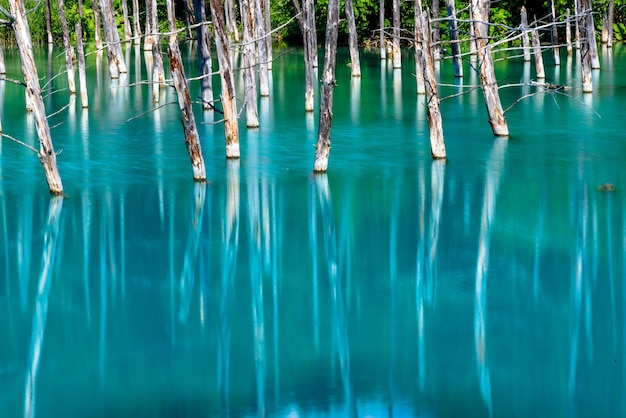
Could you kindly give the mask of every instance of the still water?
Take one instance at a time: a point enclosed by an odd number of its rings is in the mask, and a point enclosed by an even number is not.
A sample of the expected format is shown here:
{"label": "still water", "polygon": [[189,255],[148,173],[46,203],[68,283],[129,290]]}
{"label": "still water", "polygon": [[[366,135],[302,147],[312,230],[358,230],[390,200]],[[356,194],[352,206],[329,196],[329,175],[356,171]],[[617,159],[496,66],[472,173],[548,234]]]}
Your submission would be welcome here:
{"label": "still water", "polygon": [[[220,113],[196,111],[209,183],[194,185],[176,104],[153,109],[151,87],[136,82],[148,79],[144,52],[128,48],[129,76],[111,84],[104,63],[94,54],[88,56],[89,110],[80,109],[80,99],[68,98],[63,74],[44,87],[50,121],[67,197],[50,198],[36,154],[4,138],[0,148],[0,417],[218,416],[335,417],[491,417],[613,417],[626,415],[626,181],[625,168],[626,48],[619,45],[602,53],[602,69],[594,75],[594,94],[581,94],[579,61],[564,54],[559,68],[546,61],[548,82],[574,87],[562,93],[541,93],[525,84],[535,72],[518,58],[501,59],[496,66],[502,97],[505,108],[528,95],[507,113],[511,138],[493,138],[476,78],[467,61],[464,80],[454,80],[450,60],[440,63],[441,97],[468,92],[441,102],[448,161],[431,161],[423,101],[415,93],[413,58],[407,53],[402,70],[394,70],[375,53],[362,53],[362,79],[350,80],[347,51],[339,52],[329,174],[312,176],[317,116],[305,113],[302,50],[275,51],[270,97],[259,100],[261,128],[249,131],[241,121],[241,161],[226,161]],[[0,111],[4,132],[34,145],[36,132],[32,117],[24,115],[24,91],[13,83],[0,83]],[[49,80],[62,71],[62,53],[37,50],[40,76]],[[9,77],[20,78],[16,51],[5,51]],[[195,51],[184,44],[188,74],[196,74]],[[162,89],[161,105],[176,101],[173,91]],[[616,185],[612,193],[597,189],[604,182]]]}

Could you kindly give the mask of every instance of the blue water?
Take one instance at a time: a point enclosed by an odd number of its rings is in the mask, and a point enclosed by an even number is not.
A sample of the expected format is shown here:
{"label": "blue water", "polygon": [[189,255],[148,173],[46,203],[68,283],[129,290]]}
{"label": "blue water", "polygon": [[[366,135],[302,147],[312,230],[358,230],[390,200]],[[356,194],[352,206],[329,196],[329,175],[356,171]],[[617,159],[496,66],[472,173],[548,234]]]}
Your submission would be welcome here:
{"label": "blue water", "polygon": [[[448,160],[431,160],[424,100],[416,95],[413,57],[407,52],[400,72],[372,52],[362,53],[362,79],[350,80],[347,51],[339,51],[329,173],[312,175],[317,116],[305,113],[302,50],[275,51],[270,98],[259,100],[260,129],[248,130],[240,123],[242,160],[226,161],[220,114],[195,108],[209,182],[194,185],[176,104],[153,109],[150,86],[134,83],[148,79],[143,51],[127,50],[129,76],[111,83],[104,63],[94,54],[88,56],[90,107],[84,111],[67,93],[63,74],[45,88],[47,113],[70,106],[49,119],[66,197],[51,198],[35,153],[4,138],[0,147],[0,416],[275,416],[574,417],[626,415],[626,285],[626,188],[623,120],[626,101],[626,49],[620,45],[602,53],[602,69],[594,74],[594,94],[581,94],[579,62],[563,53],[561,69],[546,63],[547,81],[572,88],[548,94],[526,84],[535,72],[518,58],[497,60],[497,74],[504,107],[527,95],[507,113],[511,138],[493,138],[479,88],[441,102]],[[23,89],[13,83],[0,83],[2,131],[34,146],[36,142],[33,118],[24,113]],[[462,82],[453,78],[451,61],[440,63],[440,96],[450,96],[477,83],[467,61]],[[63,56],[38,49],[39,76],[49,79],[62,70]],[[20,78],[16,51],[5,51],[10,78]],[[195,51],[183,44],[188,75],[196,75]],[[161,105],[177,100],[171,88],[161,90]],[[613,192],[598,190],[606,182],[616,186]],[[237,91],[244,89],[237,73]]]}

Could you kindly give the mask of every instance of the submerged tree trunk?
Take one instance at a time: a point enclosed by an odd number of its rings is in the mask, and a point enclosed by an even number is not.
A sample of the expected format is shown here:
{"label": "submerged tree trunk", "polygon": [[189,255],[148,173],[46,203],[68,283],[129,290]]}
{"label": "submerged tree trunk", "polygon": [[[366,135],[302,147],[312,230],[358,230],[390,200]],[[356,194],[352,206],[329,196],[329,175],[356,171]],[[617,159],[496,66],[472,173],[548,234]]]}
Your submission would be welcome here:
{"label": "submerged tree trunk", "polygon": [[26,86],[26,95],[32,106],[39,142],[38,156],[44,170],[50,194],[63,195],[63,187],[56,160],[56,154],[54,150],[42,95],[32,47],[31,35],[26,16],[23,0],[9,0],[13,20],[12,24],[15,34],[16,42],[20,56],[22,72]]}
{"label": "submerged tree trunk", "polygon": [[234,4],[234,0],[225,0],[224,3],[225,16],[226,28],[229,38],[234,40],[236,43],[240,42],[240,37],[237,23],[236,22],[236,16]]}
{"label": "submerged tree trunk", "polygon": [[438,95],[437,82],[434,69],[434,56],[431,45],[430,34],[430,24],[428,20],[427,13],[423,12],[419,19],[415,21],[416,26],[416,30],[421,35],[417,38],[417,42],[421,43],[421,50],[420,59],[424,77],[426,93],[426,102],[428,110],[428,117],[430,136],[431,154],[433,158],[441,159],[446,158],[446,149],[443,135],[442,120],[440,109],[440,104]]}
{"label": "submerged tree trunk", "polygon": [[155,34],[153,37],[153,75],[152,79],[153,99],[153,103],[158,103],[160,100],[160,88],[165,85],[165,78],[163,61],[161,49],[160,38],[160,34]]}
{"label": "submerged tree trunk", "polygon": [[484,0],[471,0],[471,19],[475,22],[474,27],[474,36],[476,44],[478,63],[482,88],[490,124],[494,135],[499,136],[509,136],[508,126],[505,118],[500,99],[491,54],[491,49],[488,43],[488,3]]}
{"label": "submerged tree trunk", "polygon": [[385,19],[384,18],[385,9],[384,5],[386,0],[379,0],[379,47],[380,59],[382,60],[386,59],[386,51],[385,34],[384,30],[385,26],[384,23]]}
{"label": "submerged tree trunk", "polygon": [[550,0],[550,7],[551,11],[550,16],[551,29],[550,29],[552,49],[553,48],[554,65],[560,65],[560,54],[557,25],[555,9],[554,0]]}
{"label": "submerged tree trunk", "polygon": [[155,41],[155,37],[158,31],[157,22],[157,0],[146,0],[146,20],[144,44],[143,50],[148,51],[153,51],[153,45]]}
{"label": "submerged tree trunk", "polygon": [[224,116],[224,124],[226,147],[226,158],[239,158],[240,154],[237,112],[233,73],[232,72],[229,50],[229,43],[227,34],[225,33],[226,27],[224,13],[221,0],[210,0],[210,6],[214,28],[216,48],[220,70],[220,74],[222,89],[221,100]]}
{"label": "submerged tree trunk", "polygon": [[567,8],[566,11],[566,42],[568,55],[571,55],[573,51],[571,39],[571,13],[569,8]]}
{"label": "submerged tree trunk", "polygon": [[166,6],[168,22],[168,26],[170,34],[169,35],[169,42],[175,41],[177,36],[176,33],[176,24],[175,7],[174,0],[166,0]]}
{"label": "submerged tree trunk", "polygon": [[128,8],[128,0],[122,0],[123,25],[124,29],[124,41],[127,42],[131,39],[132,35],[132,31],[129,17]]}
{"label": "submerged tree trunk", "polygon": [[202,154],[200,142],[194,115],[192,108],[188,84],[185,73],[177,41],[174,41],[169,44],[168,54],[170,61],[170,67],[173,83],[177,93],[179,105],[182,115],[181,119],[183,126],[186,146],[189,154],[193,173],[193,177],[195,181],[206,181],[206,175],[205,165]]}
{"label": "submerged tree trunk", "polygon": [[538,79],[545,79],[545,73],[543,60],[540,41],[538,33],[535,27],[531,32],[532,43],[533,47],[533,52],[535,63],[536,71],[536,75]]}
{"label": "submerged tree trunk", "polygon": [[141,36],[142,34],[140,21],[139,16],[139,0],[133,0],[133,36],[135,45],[141,45]]}
{"label": "submerged tree trunk", "polygon": [[431,47],[433,55],[435,60],[440,60],[441,45],[440,42],[440,30],[438,21],[440,12],[439,0],[432,0],[431,16],[433,21],[433,24],[431,30],[431,40],[432,44]]}
{"label": "submerged tree trunk", "polygon": [[75,77],[75,69],[74,64],[75,56],[73,47],[71,46],[70,39],[69,30],[66,19],[64,1],[62,0],[58,0],[58,4],[59,18],[61,25],[63,36],[63,43],[65,52],[66,70],[67,70],[68,86],[70,94],[76,94]]}
{"label": "submerged tree trunk", "polygon": [[264,12],[263,13],[264,23],[265,21],[264,29],[266,45],[267,59],[267,67],[268,71],[272,71],[273,55],[272,40],[271,31],[272,33],[271,24],[271,19],[270,0],[261,0],[263,7]]}
{"label": "submerged tree trunk", "polygon": [[263,17],[263,8],[260,0],[250,0],[252,7],[254,20],[253,27],[256,32],[258,59],[259,83],[259,89],[261,97],[269,97],[269,83],[268,64],[269,60],[265,28],[265,23]]}
{"label": "submerged tree trunk", "polygon": [[357,36],[356,27],[353,4],[353,0],[345,0],[345,12],[348,25],[349,39],[349,48],[351,60],[351,71],[352,77],[360,77],[361,75],[360,62]]}
{"label": "submerged tree trunk", "polygon": [[256,63],[255,59],[254,22],[251,0],[240,0],[240,6],[243,28],[243,75],[245,95],[246,123],[248,128],[258,127],[259,123],[257,101],[257,89],[255,71]]}
{"label": "submerged tree trunk", "polygon": [[94,15],[94,33],[96,48],[98,51],[102,50],[103,46],[101,31],[102,24],[101,13],[101,8],[99,0],[92,0],[92,8]]}
{"label": "submerged tree trunk", "polygon": [[335,74],[336,60],[336,53],[338,33],[339,7],[339,0],[329,0],[326,33],[324,65],[322,80],[318,136],[316,147],[314,167],[314,172],[327,172],[328,162],[331,144],[330,138],[332,117],[333,99],[334,88],[336,84]]}
{"label": "submerged tree trunk", "polygon": [[424,71],[422,63],[423,46],[421,40],[423,35],[421,29],[421,25],[422,5],[421,0],[414,0],[414,21],[416,22],[414,30],[414,41],[416,81],[416,89],[418,95],[425,94],[426,90],[425,88]]}
{"label": "submerged tree trunk", "polygon": [[393,68],[397,69],[401,68],[401,60],[400,37],[400,27],[401,23],[400,6],[400,0],[392,0],[393,10],[393,35],[392,52]]}
{"label": "submerged tree trunk", "polygon": [[[586,0],[581,0],[581,4],[583,7],[583,14],[586,15],[586,38],[588,39],[589,47],[589,51],[591,62],[591,69],[600,69],[600,63],[599,58],[596,38],[595,33],[595,27],[592,10],[592,5]],[[581,38],[583,37],[581,33]]]}
{"label": "submerged tree trunk", "polygon": [[211,41],[209,31],[206,23],[206,8],[203,0],[196,0],[195,8],[196,20],[203,23],[196,28],[196,33],[198,45],[199,73],[201,77],[201,96],[203,109],[208,110],[212,109],[214,99],[212,81],[212,74]]}
{"label": "submerged tree trunk", "polygon": [[530,47],[530,43],[528,33],[528,24],[526,8],[522,5],[520,14],[521,18],[521,22],[520,26],[523,50],[523,56],[524,62],[528,62],[531,60]]}
{"label": "submerged tree trunk", "polygon": [[582,83],[582,89],[584,93],[589,93],[593,91],[592,74],[591,76],[592,61],[590,49],[590,38],[594,37],[593,32],[589,33],[589,27],[591,26],[587,20],[591,20],[591,0],[581,0],[580,6],[581,12],[579,15],[579,30],[580,38],[579,42],[581,61]]}
{"label": "submerged tree trunk", "polygon": [[53,44],[54,42],[52,34],[51,13],[51,9],[50,0],[46,0],[45,3],[46,10],[45,11],[46,24],[47,42],[49,44]]}
{"label": "submerged tree trunk", "polygon": [[127,73],[127,70],[122,51],[119,36],[115,22],[111,1],[112,0],[100,0],[100,5],[103,19],[103,23],[105,35],[105,39],[107,43],[107,55],[109,63],[110,77],[115,78],[119,77],[119,73]]}
{"label": "submerged tree trunk", "polygon": [[313,64],[313,56],[312,45],[316,45],[316,40],[311,41],[311,38],[316,39],[316,35],[311,25],[311,19],[309,15],[310,11],[310,4],[313,0],[303,0],[302,8],[300,5],[299,0],[292,0],[298,16],[298,20],[303,38],[305,77],[305,111],[310,112],[314,111],[314,74],[315,70]]}
{"label": "submerged tree trunk", "polygon": [[86,77],[85,68],[85,59],[83,41],[83,36],[82,27],[80,21],[76,23],[75,29],[76,33],[77,51],[79,74],[79,81],[81,100],[81,104],[82,108],[88,108],[88,98]]}
{"label": "submerged tree trunk", "polygon": [[456,16],[455,1],[453,0],[447,0],[447,10],[448,16],[451,20],[449,22],[450,36],[452,56],[453,61],[454,77],[463,77],[463,70],[460,47]]}

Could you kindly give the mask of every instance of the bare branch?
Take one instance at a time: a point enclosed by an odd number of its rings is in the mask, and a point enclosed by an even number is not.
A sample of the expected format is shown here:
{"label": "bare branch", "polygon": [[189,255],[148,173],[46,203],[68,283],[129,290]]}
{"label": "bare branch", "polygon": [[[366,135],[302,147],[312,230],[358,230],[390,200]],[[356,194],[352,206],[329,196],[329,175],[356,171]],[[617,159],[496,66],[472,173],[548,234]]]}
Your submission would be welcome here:
{"label": "bare branch", "polygon": [[14,137],[4,133],[0,133],[0,137],[4,137],[21,145],[35,152],[36,153],[40,152],[39,151],[33,147],[15,138]]}

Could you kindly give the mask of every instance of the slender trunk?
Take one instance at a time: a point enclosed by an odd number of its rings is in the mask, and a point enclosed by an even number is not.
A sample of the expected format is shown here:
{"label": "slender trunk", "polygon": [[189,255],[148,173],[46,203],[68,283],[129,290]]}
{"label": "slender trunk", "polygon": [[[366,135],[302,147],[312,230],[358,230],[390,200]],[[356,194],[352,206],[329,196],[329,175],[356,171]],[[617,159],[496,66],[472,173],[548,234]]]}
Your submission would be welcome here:
{"label": "slender trunk", "polygon": [[571,13],[569,8],[567,8],[566,11],[566,42],[568,55],[571,55],[573,51],[571,37]]}
{"label": "slender trunk", "polygon": [[457,77],[463,77],[463,70],[459,40],[456,17],[455,2],[454,0],[447,0],[447,10],[448,16],[451,20],[449,22],[451,49],[453,62],[454,76]]}
{"label": "slender trunk", "polygon": [[580,38],[579,43],[581,60],[582,82],[582,86],[583,92],[588,93],[593,92],[593,86],[591,72],[592,64],[590,48],[590,39],[594,36],[593,32],[589,33],[588,32],[590,26],[587,20],[591,20],[591,4],[590,0],[581,0],[580,4],[579,23],[578,27],[579,27]]}
{"label": "slender trunk", "polygon": [[379,0],[379,43],[380,59],[382,60],[386,59],[386,51],[385,34],[384,30],[385,26],[384,24],[385,18],[384,20],[385,9],[384,5],[386,0]]}
{"label": "slender trunk", "polygon": [[225,0],[224,3],[225,16],[226,26],[229,37],[238,43],[241,39],[239,33],[238,26],[236,22],[236,16],[234,4],[234,0]]}
{"label": "slender trunk", "polygon": [[251,0],[240,0],[240,9],[243,27],[243,74],[245,95],[246,117],[246,121],[247,127],[258,127],[259,123],[257,101],[257,89],[255,71],[256,63],[255,58],[254,25],[255,25]]}
{"label": "slender trunk", "polygon": [[312,55],[310,38],[317,36],[312,31],[310,26],[309,11],[309,5],[306,3],[311,3],[311,0],[303,0],[303,4],[301,8],[299,0],[292,0],[298,16],[298,20],[303,38],[305,77],[305,111],[310,112],[314,111],[314,89],[313,85],[314,75],[313,59]]}
{"label": "slender trunk", "polygon": [[[595,33],[595,27],[592,10],[592,5],[586,0],[581,0],[581,4],[583,5],[583,11],[586,16],[586,38],[588,39],[589,47],[589,51],[591,62],[591,69],[600,69],[600,64]],[[583,37],[581,32],[581,38]]]}
{"label": "slender trunk", "polygon": [[261,0],[263,7],[263,17],[265,22],[264,29],[266,35],[265,39],[266,43],[267,63],[267,67],[268,71],[272,71],[273,55],[273,49],[271,31],[271,19],[270,0]]}
{"label": "slender trunk", "polygon": [[128,0],[122,0],[123,23],[124,31],[124,38],[125,42],[127,42],[131,39],[132,35],[131,25],[130,22],[128,10]]}
{"label": "slender trunk", "polygon": [[608,14],[607,31],[608,32],[607,37],[607,47],[612,47],[613,41],[613,34],[614,12],[614,0],[609,0],[608,10]]}
{"label": "slender trunk", "polygon": [[176,24],[175,9],[174,0],[166,0],[166,4],[168,23],[169,33],[170,31],[169,38],[170,43],[175,40],[177,36],[176,33]]}
{"label": "slender trunk", "polygon": [[355,20],[353,4],[353,0],[345,0],[345,12],[348,25],[349,39],[349,48],[351,60],[351,71],[352,77],[360,77],[361,75],[358,40],[357,37]]}
{"label": "slender trunk", "polygon": [[111,0],[100,0],[100,5],[103,19],[103,23],[105,35],[105,39],[107,43],[107,55],[109,62],[110,73],[112,78],[117,78],[120,73],[127,73],[127,70],[116,25],[112,7]]}
{"label": "slender trunk", "polygon": [[43,100],[39,83],[39,79],[33,53],[31,36],[24,6],[23,0],[9,0],[13,20],[12,24],[21,61],[21,68],[26,86],[26,94],[31,104],[39,140],[39,147],[38,156],[44,170],[50,194],[63,195],[63,187],[56,161],[56,154],[53,146]]}
{"label": "slender trunk", "polygon": [[101,31],[102,23],[101,14],[101,10],[99,0],[92,0],[92,8],[94,15],[94,33],[96,48],[99,51],[103,49],[103,45]]}
{"label": "slender trunk", "polygon": [[[202,77],[201,82],[201,96],[204,110],[208,110],[212,109],[214,99],[212,81],[211,41],[210,35],[207,24],[203,24],[197,27],[196,32],[198,41],[199,72]],[[196,0],[195,9],[197,22],[206,22],[206,8],[203,0]]]}
{"label": "slender trunk", "polygon": [[309,20],[309,24],[308,24],[310,36],[308,37],[309,45],[309,49],[311,56],[311,61],[314,69],[318,68],[319,64],[318,50],[317,35],[315,13],[315,5],[314,0],[303,0],[303,6],[306,11],[307,9],[306,15]]}
{"label": "slender trunk", "polygon": [[553,48],[554,66],[560,65],[560,60],[559,43],[557,25],[555,9],[554,0],[550,0],[550,7],[551,11],[550,18],[551,28],[550,32],[551,36],[551,43]]}
{"label": "slender trunk", "polygon": [[79,22],[77,22],[75,27],[76,35],[76,45],[78,61],[80,91],[82,108],[88,108],[88,97],[86,77],[85,68],[85,60],[83,40],[83,34],[82,27],[79,20]]}
{"label": "slender trunk", "polygon": [[45,3],[46,10],[45,11],[46,24],[47,42],[49,44],[53,44],[54,42],[52,34],[51,15],[51,7],[50,0],[46,0]]}
{"label": "slender trunk", "polygon": [[144,40],[144,45],[143,47],[145,51],[152,51],[155,40],[154,38],[158,31],[157,22],[157,4],[156,0],[146,0],[146,32]]}
{"label": "slender trunk", "polygon": [[259,89],[261,97],[269,97],[268,51],[265,28],[265,23],[263,17],[263,10],[261,0],[251,0],[254,21],[253,28],[256,32],[258,59],[259,83]]}
{"label": "slender trunk", "polygon": [[423,71],[426,93],[426,101],[428,112],[428,117],[430,136],[431,154],[433,158],[446,158],[446,152],[443,134],[442,119],[440,109],[440,105],[434,68],[434,55],[432,49],[430,35],[430,23],[426,12],[422,12],[420,18],[415,21],[416,27],[416,31],[420,36],[416,39],[421,45],[420,61]]}
{"label": "slender trunk", "polygon": [[526,8],[522,5],[520,14],[521,18],[521,26],[520,24],[522,42],[523,48],[523,54],[524,62],[530,62],[531,58],[530,49],[530,43],[528,33],[528,24]]}
{"label": "slender trunk", "polygon": [[59,18],[61,25],[63,36],[63,42],[65,54],[66,67],[68,80],[68,86],[70,94],[76,94],[75,77],[75,70],[74,63],[75,57],[74,50],[70,42],[69,29],[67,23],[65,12],[64,1],[62,0],[58,0]]}
{"label": "slender trunk", "polygon": [[336,84],[335,72],[336,62],[336,53],[338,33],[339,7],[339,0],[329,0],[326,33],[324,65],[322,80],[318,136],[316,147],[314,167],[314,172],[326,172],[327,170],[331,143],[330,139],[334,88]]}
{"label": "slender trunk", "polygon": [[221,100],[224,116],[224,124],[226,147],[226,158],[239,158],[240,156],[236,101],[234,83],[234,79],[231,67],[228,36],[225,32],[226,28],[224,13],[221,0],[210,0],[210,6],[215,36],[216,48],[220,70],[220,74],[222,89]]}
{"label": "slender trunk", "polygon": [[160,39],[160,35],[158,33],[153,36],[153,47],[152,51],[153,55],[153,75],[152,79],[153,99],[153,103],[158,103],[160,100],[160,88],[165,85],[165,78],[163,61],[161,49]]}
{"label": "slender trunk", "polygon": [[139,16],[139,0],[133,0],[133,36],[135,45],[141,45],[141,39],[142,34],[140,21]]}
{"label": "slender trunk", "polygon": [[0,79],[3,79],[6,74],[6,66],[4,56],[3,48],[1,42],[0,43]]}
{"label": "slender trunk", "polygon": [[580,0],[574,0],[574,10],[575,20],[574,18],[575,26],[575,35],[576,43],[575,45],[576,49],[580,49],[580,26],[579,28],[580,20],[581,8],[580,4]]}
{"label": "slender trunk", "polygon": [[188,84],[185,74],[179,47],[177,42],[174,41],[169,44],[168,54],[170,61],[170,67],[173,83],[176,90],[180,109],[182,114],[181,121],[183,125],[186,146],[189,154],[193,173],[193,177],[195,181],[206,181],[206,176],[205,165],[202,154],[200,142],[194,115],[192,108]]}
{"label": "slender trunk", "polygon": [[440,31],[438,22],[440,9],[439,0],[432,0],[431,16],[433,20],[433,24],[431,30],[432,47],[432,52],[435,60],[440,60],[440,52],[441,48],[440,39]]}
{"label": "slender trunk", "polygon": [[393,35],[392,52],[393,68],[401,68],[401,60],[400,37],[400,27],[401,23],[400,16],[400,0],[392,0],[393,12]]}
{"label": "slender trunk", "polygon": [[488,43],[488,3],[484,0],[471,0],[471,18],[475,23],[474,28],[474,32],[477,50],[478,65],[480,70],[481,87],[483,91],[485,102],[487,109],[489,120],[494,135],[499,136],[509,136],[509,131],[501,104],[491,54],[491,49]]}
{"label": "slender trunk", "polygon": [[533,53],[535,61],[536,75],[538,79],[545,79],[545,73],[540,42],[539,36],[536,28],[531,30],[531,36],[533,47]]}
{"label": "slender trunk", "polygon": [[422,37],[421,25],[422,5],[421,0],[415,0],[414,5],[414,11],[415,31],[414,35],[415,39],[414,45],[415,55],[416,84],[417,94],[425,94],[426,90],[425,88],[424,71],[422,63],[423,46],[421,41]]}

